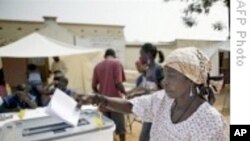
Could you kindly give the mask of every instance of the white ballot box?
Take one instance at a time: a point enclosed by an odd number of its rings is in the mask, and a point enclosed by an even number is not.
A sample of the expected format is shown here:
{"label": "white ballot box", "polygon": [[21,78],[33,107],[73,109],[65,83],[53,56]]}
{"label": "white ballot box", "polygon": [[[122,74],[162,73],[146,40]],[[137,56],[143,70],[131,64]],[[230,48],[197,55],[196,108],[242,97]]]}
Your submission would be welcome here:
{"label": "white ballot box", "polygon": [[35,110],[26,110],[25,114],[24,119],[21,120],[17,117],[17,113],[12,113],[13,117],[4,121],[0,121],[0,137],[1,141],[38,141],[44,140],[71,141],[113,141],[113,133],[115,129],[114,123],[109,119],[103,116],[101,117],[103,121],[103,125],[97,125],[96,120],[98,118],[100,118],[100,116],[95,109],[90,106],[83,107],[80,113],[80,117],[77,126],[73,126],[67,123],[60,118],[46,114],[45,110],[40,108]]}
{"label": "white ballot box", "polygon": [[49,115],[53,116],[57,116],[58,117],[64,121],[68,124],[72,125],[73,126],[77,126],[80,116],[80,110],[76,108],[77,104],[77,103],[73,98],[69,96],[59,89],[56,89],[50,101],[48,106],[46,107],[46,111]]}

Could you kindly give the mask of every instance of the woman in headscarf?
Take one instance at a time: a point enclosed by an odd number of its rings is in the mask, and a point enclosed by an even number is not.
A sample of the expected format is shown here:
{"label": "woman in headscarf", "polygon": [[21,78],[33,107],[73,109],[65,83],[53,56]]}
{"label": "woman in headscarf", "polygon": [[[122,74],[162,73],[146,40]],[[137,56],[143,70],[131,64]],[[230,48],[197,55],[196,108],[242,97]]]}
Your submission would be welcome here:
{"label": "woman in headscarf", "polygon": [[[119,111],[125,113],[133,113],[144,121],[152,122],[152,125],[150,133],[150,141],[225,141],[229,140],[229,128],[223,117],[209,102],[213,102],[211,98],[213,92],[210,87],[208,74],[211,69],[208,57],[206,55],[196,48],[184,48],[173,51],[166,59],[166,63],[164,67],[164,78],[163,83],[164,90],[157,91],[153,94],[134,98],[128,101],[123,99],[110,98],[99,95],[90,95],[83,97],[81,102],[96,104],[100,104],[112,110]],[[208,94],[208,102],[206,97],[203,97]]]}

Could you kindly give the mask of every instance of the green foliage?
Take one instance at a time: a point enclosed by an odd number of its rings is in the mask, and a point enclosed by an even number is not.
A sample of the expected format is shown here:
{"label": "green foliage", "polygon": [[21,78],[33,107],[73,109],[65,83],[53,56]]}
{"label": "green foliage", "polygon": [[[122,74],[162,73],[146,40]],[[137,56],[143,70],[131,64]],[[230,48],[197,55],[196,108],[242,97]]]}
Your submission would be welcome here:
{"label": "green foliage", "polygon": [[[199,14],[197,15],[204,14],[209,14],[211,8],[216,2],[220,2],[220,1],[224,3],[226,7],[230,8],[230,0],[177,0],[183,2],[187,2],[187,7],[183,10],[184,16],[183,15],[182,19],[184,23],[187,27],[192,27],[196,25],[197,25],[197,20],[192,16],[195,14]],[[212,25],[213,29],[218,31],[222,31],[225,27],[221,22],[217,22]],[[166,2],[173,1],[177,1],[175,0],[163,0]],[[229,12],[228,14],[230,14]]]}

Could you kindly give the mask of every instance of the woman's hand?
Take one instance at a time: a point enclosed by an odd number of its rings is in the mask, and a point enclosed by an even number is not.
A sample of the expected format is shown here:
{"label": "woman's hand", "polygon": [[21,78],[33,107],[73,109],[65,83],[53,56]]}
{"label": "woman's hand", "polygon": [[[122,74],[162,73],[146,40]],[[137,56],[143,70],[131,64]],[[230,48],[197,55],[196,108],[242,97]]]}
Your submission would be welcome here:
{"label": "woman's hand", "polygon": [[77,106],[79,108],[83,105],[91,104],[96,105],[101,105],[99,104],[106,105],[107,103],[107,101],[105,97],[99,94],[92,94],[88,95],[77,95],[75,99],[76,99],[77,103],[78,103]]}
{"label": "woman's hand", "polygon": [[76,95],[75,99],[77,102],[77,108],[79,108],[80,109],[82,105],[92,104],[91,103],[91,98],[92,100],[91,96],[87,95]]}

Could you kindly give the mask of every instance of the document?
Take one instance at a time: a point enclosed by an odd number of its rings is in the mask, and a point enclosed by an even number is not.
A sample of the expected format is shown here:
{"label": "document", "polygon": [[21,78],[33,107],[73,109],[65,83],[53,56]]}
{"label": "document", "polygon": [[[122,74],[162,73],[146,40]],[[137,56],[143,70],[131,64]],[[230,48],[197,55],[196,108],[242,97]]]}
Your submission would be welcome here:
{"label": "document", "polygon": [[65,93],[62,91],[58,89],[56,89],[51,99],[49,104],[46,109],[46,111],[49,115],[53,116],[57,116],[58,117],[67,123],[73,126],[77,126],[80,116],[80,110],[76,108],[77,103],[73,98],[69,96]]}

